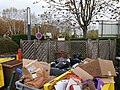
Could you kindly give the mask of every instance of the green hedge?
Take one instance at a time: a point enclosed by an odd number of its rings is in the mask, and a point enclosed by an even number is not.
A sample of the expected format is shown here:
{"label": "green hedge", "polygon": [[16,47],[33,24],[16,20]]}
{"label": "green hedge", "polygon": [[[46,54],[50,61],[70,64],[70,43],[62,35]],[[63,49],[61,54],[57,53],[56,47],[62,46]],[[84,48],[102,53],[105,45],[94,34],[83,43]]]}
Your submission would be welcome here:
{"label": "green hedge", "polygon": [[[25,34],[18,34],[16,35],[12,35],[11,37],[13,41],[15,41],[19,46],[20,44],[20,39],[25,40],[29,39],[27,38],[29,37]],[[32,35],[31,36],[31,40],[37,39],[36,38],[36,37]]]}
{"label": "green hedge", "polygon": [[8,53],[8,54],[12,53],[16,53],[19,47],[18,44],[11,40],[10,39],[0,38],[0,54],[3,54]]}
{"label": "green hedge", "polygon": [[89,40],[87,39],[96,40],[97,39],[101,40],[105,40],[112,39],[110,40],[115,39],[117,38],[115,37],[100,37],[96,38],[72,38],[69,40]]}

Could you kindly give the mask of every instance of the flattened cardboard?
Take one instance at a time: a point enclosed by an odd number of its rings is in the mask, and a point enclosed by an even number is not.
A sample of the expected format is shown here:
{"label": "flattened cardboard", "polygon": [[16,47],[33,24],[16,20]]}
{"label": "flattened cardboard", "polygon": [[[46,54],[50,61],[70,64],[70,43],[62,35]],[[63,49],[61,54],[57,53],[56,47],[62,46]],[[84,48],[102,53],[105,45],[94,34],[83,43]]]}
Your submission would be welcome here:
{"label": "flattened cardboard", "polygon": [[116,74],[114,66],[112,61],[108,60],[96,60],[92,61],[88,63],[81,65],[78,66],[80,67],[94,77],[107,77],[110,76],[108,77],[115,76],[116,76]]}
{"label": "flattened cardboard", "polygon": [[41,69],[44,69],[47,73],[47,75],[50,75],[50,64],[49,64],[45,62],[41,62],[43,61],[39,62],[40,65],[39,65]]}
{"label": "flattened cardboard", "polygon": [[108,84],[112,83],[116,83],[114,81],[114,78],[113,77],[110,77],[106,78],[100,78],[105,84],[110,83]]}
{"label": "flattened cardboard", "polygon": [[93,79],[93,76],[88,73],[81,68],[79,67],[74,68],[76,69],[72,69],[73,72],[84,81],[89,79]]}
{"label": "flattened cardboard", "polygon": [[23,59],[22,58],[23,66],[23,67],[28,64],[32,62],[33,61],[35,60]]}

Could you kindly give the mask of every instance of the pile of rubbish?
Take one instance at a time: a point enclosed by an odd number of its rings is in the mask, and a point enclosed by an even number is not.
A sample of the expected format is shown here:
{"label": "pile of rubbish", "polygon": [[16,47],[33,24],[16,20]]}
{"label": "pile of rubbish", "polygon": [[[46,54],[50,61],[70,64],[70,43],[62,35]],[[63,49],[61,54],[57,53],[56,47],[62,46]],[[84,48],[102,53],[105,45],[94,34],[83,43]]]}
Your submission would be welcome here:
{"label": "pile of rubbish", "polygon": [[22,74],[23,74],[21,79],[20,82],[21,83],[27,86],[32,88],[36,88],[46,90],[97,90],[114,90],[114,78],[116,75],[115,69],[112,61],[110,60],[104,60],[99,58],[95,60],[93,59],[88,58],[84,58],[78,53],[76,54],[74,54],[73,57],[69,58],[62,58],[62,57],[57,59],[53,62],[49,63],[43,62],[42,61],[40,62],[36,60],[32,60],[24,59],[22,60],[23,62]]}
{"label": "pile of rubbish", "polygon": [[51,65],[50,72],[51,70],[50,75],[53,75],[58,76],[67,71],[74,67],[84,60],[86,58],[82,57],[83,56],[79,53],[75,53],[74,55],[73,53],[73,56],[69,58],[60,57],[58,58],[53,62],[51,62]]}

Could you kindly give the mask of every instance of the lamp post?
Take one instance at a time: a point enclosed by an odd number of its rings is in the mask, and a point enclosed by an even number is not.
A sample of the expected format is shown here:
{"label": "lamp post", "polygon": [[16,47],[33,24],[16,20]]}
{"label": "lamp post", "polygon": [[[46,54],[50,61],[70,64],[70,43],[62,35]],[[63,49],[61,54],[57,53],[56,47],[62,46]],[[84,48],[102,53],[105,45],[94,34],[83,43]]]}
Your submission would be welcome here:
{"label": "lamp post", "polygon": [[26,21],[27,23],[26,19],[26,15],[27,17],[26,13],[26,9],[22,11],[25,13],[23,14],[24,22],[24,34],[26,34]]}
{"label": "lamp post", "polygon": [[31,12],[30,7],[27,7],[27,18],[28,30],[28,40],[31,40]]}
{"label": "lamp post", "polygon": [[118,37],[120,37],[120,17],[118,20]]}

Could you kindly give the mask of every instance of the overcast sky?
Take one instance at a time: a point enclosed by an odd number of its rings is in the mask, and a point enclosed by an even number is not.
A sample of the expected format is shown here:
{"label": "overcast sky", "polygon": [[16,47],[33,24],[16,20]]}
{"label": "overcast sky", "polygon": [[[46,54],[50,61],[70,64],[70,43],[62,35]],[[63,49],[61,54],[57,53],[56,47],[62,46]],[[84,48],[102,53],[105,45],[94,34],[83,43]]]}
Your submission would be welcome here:
{"label": "overcast sky", "polygon": [[[43,7],[40,5],[46,5],[44,4],[46,3],[39,0],[0,0],[0,12],[2,12],[2,10],[7,8],[14,7],[18,9],[27,9],[25,8],[30,7],[31,8],[31,12],[36,14],[36,15],[45,11],[45,9],[40,7]],[[33,2],[36,2],[34,1],[41,1],[39,3],[33,4]]]}
{"label": "overcast sky", "polygon": [[[45,2],[44,2],[41,0],[0,0],[0,16],[2,11],[2,10],[7,8],[14,7],[18,9],[27,9],[25,8],[30,7],[31,8],[31,12],[34,13],[35,13],[36,17],[38,14],[44,13],[42,12],[46,11],[46,9],[41,7],[44,5],[46,5]],[[33,4],[33,2],[37,2],[35,1],[41,1],[39,3]],[[117,5],[120,5],[120,1],[119,4]]]}

